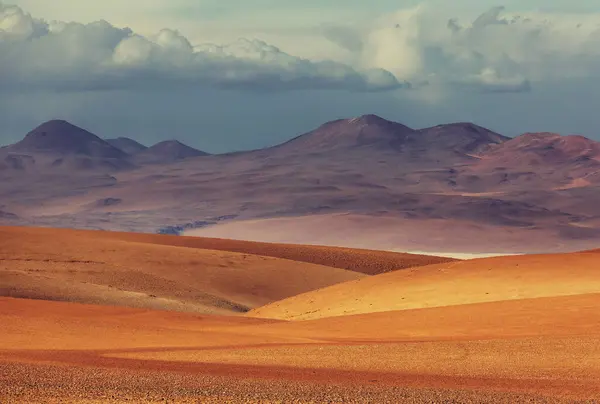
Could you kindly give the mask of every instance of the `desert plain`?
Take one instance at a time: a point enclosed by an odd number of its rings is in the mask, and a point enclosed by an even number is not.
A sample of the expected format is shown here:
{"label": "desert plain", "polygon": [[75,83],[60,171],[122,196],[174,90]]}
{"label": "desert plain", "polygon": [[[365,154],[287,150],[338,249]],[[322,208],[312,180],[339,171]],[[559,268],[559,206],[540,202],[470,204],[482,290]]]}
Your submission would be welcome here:
{"label": "desert plain", "polygon": [[593,402],[600,397],[600,282],[597,276],[600,260],[600,251],[479,258],[468,260],[344,248],[275,244],[177,236],[23,227],[0,227],[0,403],[202,402],[297,403],[337,402],[407,403],[552,402]]}

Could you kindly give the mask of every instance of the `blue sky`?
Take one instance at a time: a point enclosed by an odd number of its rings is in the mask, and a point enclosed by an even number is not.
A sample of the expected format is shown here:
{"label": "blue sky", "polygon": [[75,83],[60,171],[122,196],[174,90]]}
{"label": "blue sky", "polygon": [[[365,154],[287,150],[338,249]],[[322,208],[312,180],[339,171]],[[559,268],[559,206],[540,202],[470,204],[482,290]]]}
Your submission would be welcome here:
{"label": "blue sky", "polygon": [[172,136],[212,153],[258,147],[283,141],[331,119],[373,113],[417,127],[456,121],[472,121],[510,136],[529,131],[551,131],[582,134],[600,140],[594,109],[600,99],[600,2],[587,0],[573,1],[507,0],[500,4],[486,0],[377,1],[339,0],[320,1],[260,0],[52,0],[2,0],[0,10],[0,143],[10,143],[47,118],[66,118],[105,137],[130,136],[149,144]]}

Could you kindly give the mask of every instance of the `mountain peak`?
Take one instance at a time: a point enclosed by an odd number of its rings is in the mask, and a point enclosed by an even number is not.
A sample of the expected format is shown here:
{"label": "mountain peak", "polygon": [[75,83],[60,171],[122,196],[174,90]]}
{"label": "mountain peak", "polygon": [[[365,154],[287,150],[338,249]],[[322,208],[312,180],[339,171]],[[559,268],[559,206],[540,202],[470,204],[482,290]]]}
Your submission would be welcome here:
{"label": "mountain peak", "polygon": [[423,140],[435,146],[454,150],[459,152],[468,154],[482,151],[494,145],[503,143],[511,139],[507,137],[470,122],[455,122],[457,123],[444,124],[422,129],[418,131]]}
{"label": "mountain peak", "polygon": [[192,157],[196,157],[209,155],[209,154],[191,147],[175,139],[172,139],[159,142],[138,153],[137,155],[141,162],[149,163],[172,162]]}
{"label": "mountain peak", "polygon": [[299,136],[274,148],[280,151],[284,150],[294,153],[319,153],[337,150],[347,150],[365,147],[383,149],[391,149],[398,148],[405,138],[410,134],[414,133],[413,129],[399,123],[393,122],[372,114],[351,118],[331,121],[324,124],[312,131]]}
{"label": "mountain peak", "polygon": [[373,114],[367,114],[356,117],[345,120],[346,122],[350,124],[373,125],[382,125],[397,124],[397,123],[385,119],[377,115]]}
{"label": "mountain peak", "polygon": [[52,153],[63,155],[76,154],[90,157],[113,158],[122,158],[127,156],[127,154],[90,132],[61,119],[55,119],[43,123],[28,133],[23,140],[9,147],[11,151],[35,153],[35,152]]}
{"label": "mountain peak", "polygon": [[168,146],[171,147],[182,147],[180,146],[186,147],[190,147],[183,143],[178,140],[174,139],[169,139],[157,143],[151,147],[163,146],[162,147]]}
{"label": "mountain peak", "polygon": [[58,132],[63,133],[69,133],[75,131],[85,131],[85,130],[76,126],[65,120],[59,119],[55,119],[44,122],[27,134],[26,136],[34,136],[38,134],[54,134]]}

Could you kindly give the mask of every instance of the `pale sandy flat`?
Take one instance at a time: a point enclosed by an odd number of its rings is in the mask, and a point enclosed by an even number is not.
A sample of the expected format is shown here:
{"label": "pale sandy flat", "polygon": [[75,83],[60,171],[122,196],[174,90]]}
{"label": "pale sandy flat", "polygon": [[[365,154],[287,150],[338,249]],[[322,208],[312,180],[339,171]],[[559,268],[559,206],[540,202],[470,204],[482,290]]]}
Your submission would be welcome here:
{"label": "pale sandy flat", "polygon": [[568,252],[596,247],[599,242],[594,239],[578,239],[576,248],[571,241],[561,237],[558,231],[540,228],[533,226],[519,227],[481,222],[475,222],[445,218],[413,219],[387,213],[368,215],[357,213],[333,213],[286,217],[229,221],[208,227],[186,231],[186,235],[266,242],[298,244],[309,244],[393,251],[434,251],[452,255],[473,254],[489,254],[493,255],[531,253]]}

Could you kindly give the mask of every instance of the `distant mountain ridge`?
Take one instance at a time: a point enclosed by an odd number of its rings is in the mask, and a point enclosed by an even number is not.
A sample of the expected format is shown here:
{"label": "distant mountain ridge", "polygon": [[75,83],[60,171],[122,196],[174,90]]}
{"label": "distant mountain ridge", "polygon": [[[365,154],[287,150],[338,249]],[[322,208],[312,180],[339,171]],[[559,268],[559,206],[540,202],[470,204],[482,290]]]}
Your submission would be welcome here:
{"label": "distant mountain ridge", "polygon": [[[578,135],[563,136],[551,133],[527,133],[515,138],[510,138],[469,122],[462,122],[443,124],[421,129],[414,129],[400,123],[390,121],[373,114],[367,114],[362,116],[331,121],[285,142],[261,150],[288,151],[298,153],[320,153],[357,148],[368,148],[391,151],[417,150],[431,148],[451,150],[463,153],[485,153],[489,148],[509,141],[513,151],[531,149],[535,143],[540,144],[546,141],[545,147],[575,151],[579,148],[585,148],[593,158],[600,154],[600,143]],[[158,158],[163,157],[165,161],[174,161],[191,157],[205,156],[210,154],[191,147],[175,139],[163,141],[148,147],[130,138],[124,137],[103,139],[92,133],[63,120],[58,119],[45,122],[27,134],[24,139],[14,144],[2,146],[0,150],[16,153],[39,152],[54,152],[64,154],[78,154],[93,157],[122,158],[128,155],[143,155]],[[494,147],[494,154],[498,154],[500,149]]]}
{"label": "distant mountain ridge", "polygon": [[31,131],[19,142],[0,148],[0,169],[28,170],[34,167],[52,170],[56,168],[65,169],[114,171],[124,169],[131,169],[140,164],[155,163],[167,163],[208,154],[190,147],[176,140],[164,141],[148,147],[132,139],[124,137],[104,139],[86,130],[63,120],[57,119],[45,122]]}
{"label": "distant mountain ridge", "polygon": [[333,153],[350,154],[368,152],[374,153],[401,154],[407,159],[427,161],[439,165],[452,165],[471,158],[472,154],[482,152],[495,145],[500,144],[510,139],[497,133],[471,123],[453,123],[416,130],[405,125],[387,120],[373,114],[347,119],[336,120],[324,124],[312,131],[308,132],[279,145],[264,150],[278,155],[287,155]]}
{"label": "distant mountain ridge", "polygon": [[[593,165],[600,160],[600,143],[578,135],[563,136],[552,133],[527,133],[512,139],[475,124],[467,122],[444,124],[422,129],[414,129],[400,123],[390,121],[373,114],[330,121],[309,132],[277,145],[249,152],[242,151],[232,154],[238,156],[258,152],[263,156],[279,157],[326,154],[331,154],[340,159],[351,159],[363,155],[392,157],[401,155],[405,164],[413,164],[415,168],[448,167],[467,164],[479,170],[504,169],[504,165],[517,166],[529,165],[536,166]],[[24,170],[44,160],[37,155],[54,156],[50,167],[61,167],[66,160],[76,161],[75,166],[84,169],[99,168],[112,170],[150,164],[165,164],[210,154],[184,144],[177,140],[165,140],[148,147],[132,139],[124,137],[103,139],[64,120],[51,120],[42,124],[30,132],[20,142],[0,148],[0,169],[15,169]]]}
{"label": "distant mountain ridge", "polygon": [[[133,231],[157,231],[184,223],[203,223],[214,217],[227,217],[237,221],[324,216],[334,219],[321,227],[317,219],[300,229],[294,226],[275,237],[290,238],[297,243],[309,243],[317,236],[343,244],[346,237],[356,246],[399,248],[406,245],[421,251],[444,251],[455,246],[470,246],[479,251],[521,251],[524,239],[538,251],[551,244],[553,250],[600,246],[600,143],[582,136],[547,133],[527,133],[512,139],[472,123],[460,122],[417,129],[370,114],[352,118],[334,120],[281,144],[257,150],[211,155],[171,139],[147,148],[129,138],[103,140],[62,120],[43,124],[18,143],[0,149],[0,199],[5,207],[3,211],[15,214],[10,223],[39,223],[45,225]],[[362,229],[370,223],[399,223],[384,235]],[[327,232],[340,231],[328,239]],[[279,231],[276,225],[269,233]],[[344,215],[360,215],[356,219]]]}

